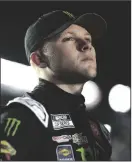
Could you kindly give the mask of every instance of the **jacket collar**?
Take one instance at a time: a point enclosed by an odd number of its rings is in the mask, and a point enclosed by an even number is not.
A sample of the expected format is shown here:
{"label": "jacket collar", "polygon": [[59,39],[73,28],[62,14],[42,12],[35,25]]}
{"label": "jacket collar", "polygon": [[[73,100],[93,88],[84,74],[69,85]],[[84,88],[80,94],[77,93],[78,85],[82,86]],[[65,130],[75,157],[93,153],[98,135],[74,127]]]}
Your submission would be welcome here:
{"label": "jacket collar", "polygon": [[58,87],[54,84],[48,81],[41,79],[39,79],[39,83],[30,94],[33,98],[45,105],[49,107],[50,110],[50,107],[55,106],[55,110],[56,109],[63,111],[61,110],[69,110],[67,111],[77,110],[80,105],[84,105],[85,100],[83,95],[74,95],[67,92],[66,92]]}

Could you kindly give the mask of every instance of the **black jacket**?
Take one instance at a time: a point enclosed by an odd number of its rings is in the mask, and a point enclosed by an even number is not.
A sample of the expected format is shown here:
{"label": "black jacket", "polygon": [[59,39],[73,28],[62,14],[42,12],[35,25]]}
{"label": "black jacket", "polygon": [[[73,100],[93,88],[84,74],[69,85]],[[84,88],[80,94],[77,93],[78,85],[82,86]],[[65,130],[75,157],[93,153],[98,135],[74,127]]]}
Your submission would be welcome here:
{"label": "black jacket", "polygon": [[0,148],[0,156],[1,160],[9,160],[16,161],[14,160],[33,161],[66,161],[64,160],[77,161],[105,160],[110,160],[111,152],[110,135],[106,128],[101,123],[94,119],[85,111],[84,98],[82,95],[73,95],[63,91],[53,84],[48,82],[41,79],[39,84],[31,93],[27,93],[22,97],[18,97],[11,101],[3,108],[1,113],[0,128],[0,139],[1,143]]}

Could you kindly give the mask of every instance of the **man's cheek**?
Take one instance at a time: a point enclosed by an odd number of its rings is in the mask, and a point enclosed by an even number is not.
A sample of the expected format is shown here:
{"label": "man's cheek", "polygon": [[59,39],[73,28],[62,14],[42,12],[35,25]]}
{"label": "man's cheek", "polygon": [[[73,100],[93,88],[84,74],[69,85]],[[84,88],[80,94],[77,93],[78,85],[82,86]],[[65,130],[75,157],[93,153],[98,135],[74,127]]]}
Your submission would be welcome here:
{"label": "man's cheek", "polygon": [[92,53],[95,57],[96,56],[96,52],[94,47],[92,47]]}

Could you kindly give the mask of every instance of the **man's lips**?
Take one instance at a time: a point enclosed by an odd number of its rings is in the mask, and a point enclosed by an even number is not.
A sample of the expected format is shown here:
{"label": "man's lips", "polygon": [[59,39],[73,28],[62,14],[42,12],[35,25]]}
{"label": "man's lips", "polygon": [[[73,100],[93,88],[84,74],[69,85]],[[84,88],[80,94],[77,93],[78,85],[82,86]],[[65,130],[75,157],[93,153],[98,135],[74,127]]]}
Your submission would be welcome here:
{"label": "man's lips", "polygon": [[94,59],[90,57],[89,57],[82,59],[82,61],[94,61]]}

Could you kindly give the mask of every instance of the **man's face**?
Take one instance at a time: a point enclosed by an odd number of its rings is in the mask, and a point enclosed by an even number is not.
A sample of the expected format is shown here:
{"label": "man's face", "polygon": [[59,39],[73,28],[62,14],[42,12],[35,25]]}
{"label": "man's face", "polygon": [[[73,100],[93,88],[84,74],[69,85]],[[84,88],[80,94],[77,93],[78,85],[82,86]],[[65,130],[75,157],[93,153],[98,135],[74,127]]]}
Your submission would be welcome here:
{"label": "man's face", "polygon": [[80,26],[76,25],[73,24],[64,31],[62,33],[59,38],[55,41],[52,41],[47,44],[47,54],[45,53],[46,54],[49,61],[49,67],[59,79],[61,79],[65,80],[69,82],[78,83],[83,83],[96,76],[96,53],[94,48],[92,45],[91,35],[88,32],[88,31]]}

